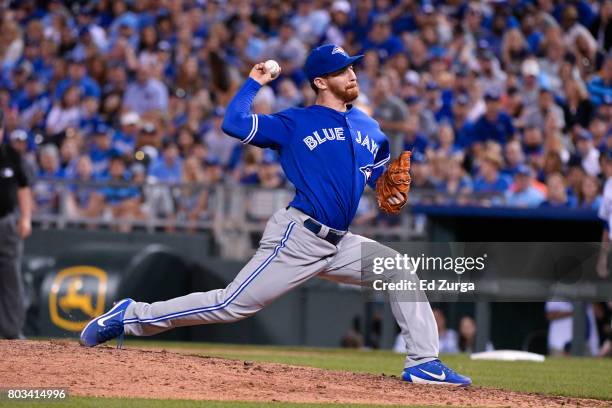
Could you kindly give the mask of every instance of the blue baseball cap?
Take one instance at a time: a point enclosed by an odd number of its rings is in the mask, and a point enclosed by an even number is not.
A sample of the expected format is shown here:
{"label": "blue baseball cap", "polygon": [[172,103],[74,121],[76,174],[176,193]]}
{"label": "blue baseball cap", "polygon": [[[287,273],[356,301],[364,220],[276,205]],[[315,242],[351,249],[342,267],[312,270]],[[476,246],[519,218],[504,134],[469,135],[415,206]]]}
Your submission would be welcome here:
{"label": "blue baseball cap", "polygon": [[532,176],[531,175],[532,173],[530,167],[524,164],[520,164],[516,169],[516,175]]}
{"label": "blue baseball cap", "polygon": [[578,140],[593,140],[593,138],[592,134],[588,131],[584,129],[580,129],[578,132],[577,137]]}
{"label": "blue baseball cap", "polygon": [[305,63],[304,70],[309,80],[312,81],[316,78],[338,71],[354,63],[363,57],[363,55],[349,56],[342,47],[332,44],[326,44],[313,49],[310,53]]}

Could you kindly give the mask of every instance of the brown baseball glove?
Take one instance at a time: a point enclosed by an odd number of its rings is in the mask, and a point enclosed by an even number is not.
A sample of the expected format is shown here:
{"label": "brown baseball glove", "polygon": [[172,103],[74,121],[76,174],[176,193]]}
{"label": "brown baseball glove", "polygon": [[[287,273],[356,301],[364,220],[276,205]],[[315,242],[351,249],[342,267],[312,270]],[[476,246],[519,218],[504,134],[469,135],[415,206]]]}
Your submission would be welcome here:
{"label": "brown baseball glove", "polygon": [[379,208],[388,214],[397,215],[405,204],[406,204],[410,187],[411,179],[409,172],[410,168],[411,151],[404,151],[398,158],[391,162],[386,171],[378,179],[376,185],[376,192]]}

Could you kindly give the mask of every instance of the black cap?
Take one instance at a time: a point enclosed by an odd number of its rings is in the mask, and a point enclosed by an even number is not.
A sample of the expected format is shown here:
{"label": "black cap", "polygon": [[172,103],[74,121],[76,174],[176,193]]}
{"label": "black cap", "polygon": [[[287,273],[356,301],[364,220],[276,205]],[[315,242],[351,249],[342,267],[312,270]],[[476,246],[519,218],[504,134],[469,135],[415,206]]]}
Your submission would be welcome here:
{"label": "black cap", "polygon": [[485,101],[499,101],[501,97],[499,91],[491,89],[486,92],[485,93],[484,97]]}

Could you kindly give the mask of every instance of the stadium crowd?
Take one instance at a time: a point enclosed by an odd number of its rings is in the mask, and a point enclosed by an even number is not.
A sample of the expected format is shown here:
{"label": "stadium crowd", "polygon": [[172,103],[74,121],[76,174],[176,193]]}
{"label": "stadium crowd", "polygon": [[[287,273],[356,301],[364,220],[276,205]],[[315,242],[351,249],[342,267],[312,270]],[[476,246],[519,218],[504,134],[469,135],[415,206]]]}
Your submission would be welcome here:
{"label": "stadium crowd", "polygon": [[[146,218],[152,214],[140,187],[120,184],[85,186],[69,182],[101,181],[215,184],[221,182],[269,187],[286,185],[275,152],[250,148],[223,134],[220,127],[225,107],[254,63],[275,58],[283,68],[280,78],[258,92],[252,111],[263,114],[312,103],[315,96],[301,68],[310,49],[318,44],[338,43],[350,54],[366,54],[356,70],[362,93],[355,105],[371,113],[391,140],[394,155],[405,149],[413,150],[413,188],[439,192],[443,203],[466,204],[480,193],[496,195],[488,204],[528,207],[558,207],[598,209],[604,179],[612,173],[612,0],[597,1],[513,0],[472,1],[358,0],[140,0],[50,1],[22,0],[2,3],[0,11],[0,107],[5,115],[7,139],[27,157],[30,174],[38,179],[34,187],[36,214],[55,214],[60,212],[58,179],[68,182],[69,199],[63,210],[77,215]],[[207,213],[207,192],[183,186],[154,212],[194,220]]]}

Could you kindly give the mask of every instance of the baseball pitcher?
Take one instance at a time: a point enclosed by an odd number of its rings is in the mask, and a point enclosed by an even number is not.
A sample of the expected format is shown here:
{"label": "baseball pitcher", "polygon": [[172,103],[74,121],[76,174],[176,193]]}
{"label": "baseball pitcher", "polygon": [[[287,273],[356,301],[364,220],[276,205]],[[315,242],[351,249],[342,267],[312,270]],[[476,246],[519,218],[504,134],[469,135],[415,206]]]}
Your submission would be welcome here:
{"label": "baseball pitcher", "polygon": [[[81,333],[80,343],[91,347],[122,335],[149,336],[177,327],[204,324],[234,322],[251,316],[282,295],[315,276],[337,282],[361,285],[361,245],[366,242],[377,247],[377,255],[395,257],[394,250],[348,231],[366,184],[375,189],[380,209],[396,215],[408,199],[410,152],[404,152],[395,160],[390,162],[389,143],[376,121],[350,104],[360,95],[353,64],[363,56],[350,56],[339,46],[326,45],[313,49],[307,59],[304,70],[317,96],[315,104],[306,108],[291,108],[272,115],[250,114],[251,106],[258,89],[275,79],[265,63],[254,65],[249,77],[228,106],[222,127],[225,132],[243,143],[278,150],[285,175],[295,185],[296,195],[287,207],[275,213],[267,224],[258,249],[253,257],[226,288],[188,295],[150,304],[127,299],[117,302],[111,310],[88,323]],[[408,382],[465,386],[472,384],[470,378],[460,375],[441,363],[438,357],[438,333],[431,307],[427,301],[400,302],[394,292],[389,292],[391,308],[406,344],[407,354],[402,378]]]}

